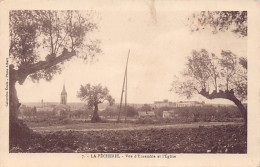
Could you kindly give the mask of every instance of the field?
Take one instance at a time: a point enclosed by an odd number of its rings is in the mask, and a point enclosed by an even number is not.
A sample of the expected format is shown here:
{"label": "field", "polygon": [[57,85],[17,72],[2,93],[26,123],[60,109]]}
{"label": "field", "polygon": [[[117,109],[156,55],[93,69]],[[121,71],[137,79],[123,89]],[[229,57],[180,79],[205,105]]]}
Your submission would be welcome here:
{"label": "field", "polygon": [[33,131],[43,133],[49,132],[64,131],[96,131],[109,130],[113,131],[126,130],[139,130],[154,129],[158,129],[179,128],[198,128],[199,126],[210,127],[208,126],[227,125],[241,125],[244,123],[240,122],[198,122],[196,123],[176,124],[144,124],[124,123],[82,123],[68,124],[62,125],[50,126],[44,125],[40,126],[36,124],[29,124],[29,126]]}
{"label": "field", "polygon": [[36,126],[32,124],[28,124],[30,128],[34,131],[31,135],[24,140],[22,145],[20,144],[10,145],[10,152],[52,152],[59,153],[63,152],[94,153],[114,153],[116,152],[121,153],[125,152],[132,153],[247,153],[247,137],[246,130],[242,124],[243,123],[221,122],[197,122],[199,123],[185,124],[151,125],[152,124],[110,123],[83,123],[53,126]]}
{"label": "field", "polygon": [[131,117],[129,116],[125,122],[123,115],[120,123],[116,122],[118,112],[109,110],[101,112],[102,121],[98,123],[91,123],[90,118],[85,116],[91,113],[80,111],[71,113],[70,117],[67,115],[57,116],[52,113],[37,113],[30,115],[26,115],[21,122],[10,131],[12,138],[10,138],[10,152],[48,152],[61,153],[65,152],[70,153],[160,153],[247,153],[247,131],[243,125],[243,119],[235,106],[223,107],[205,106],[203,107],[191,107],[175,108],[176,112],[171,118],[162,118],[162,112],[170,110],[172,108],[160,108],[155,112],[156,116],[152,118],[139,118],[135,115],[137,111],[133,112]]}

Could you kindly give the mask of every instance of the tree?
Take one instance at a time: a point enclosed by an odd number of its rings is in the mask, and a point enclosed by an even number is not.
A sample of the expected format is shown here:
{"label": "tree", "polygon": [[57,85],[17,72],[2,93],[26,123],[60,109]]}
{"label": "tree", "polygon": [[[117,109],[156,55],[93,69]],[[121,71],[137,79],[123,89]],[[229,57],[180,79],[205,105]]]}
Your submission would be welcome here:
{"label": "tree", "polygon": [[184,95],[189,98],[195,94],[199,94],[209,99],[213,99],[220,98],[227,99],[233,102],[238,108],[242,115],[244,119],[245,123],[247,123],[247,110],[242,103],[243,101],[247,100],[247,59],[243,57],[244,58],[238,58],[235,54],[228,50],[221,52],[221,56],[217,57],[214,53],[208,53],[204,48],[200,51],[193,50],[192,54],[188,59],[185,70],[182,74],[182,79],[176,77],[175,81],[172,84],[171,90],[181,95]]}
{"label": "tree", "polygon": [[220,32],[231,31],[238,35],[238,36],[243,37],[247,36],[247,11],[200,11],[202,12],[195,13],[190,17],[188,19],[189,24],[188,24],[192,32],[202,30],[206,28],[211,28],[211,30],[214,34]]}
{"label": "tree", "polygon": [[[98,40],[91,40],[87,38],[88,33],[92,32],[98,28],[97,24],[95,21],[95,13],[91,12],[67,11],[53,11],[36,10],[32,11],[26,10],[15,10],[10,12],[9,17],[10,37],[10,41],[9,56],[12,62],[9,67],[9,72],[10,80],[9,84],[10,94],[10,121],[14,121],[17,120],[17,112],[20,105],[17,95],[15,87],[17,81],[21,86],[27,77],[31,78],[33,81],[37,81],[42,78],[46,79],[48,82],[52,79],[54,75],[61,73],[64,62],[69,60],[73,57],[77,57],[86,61],[101,52]],[[39,54],[44,53],[45,55]]]}
{"label": "tree", "polygon": [[[192,51],[192,57],[188,57],[188,62],[186,70],[183,74],[185,77],[186,81],[184,82],[177,79],[175,83],[176,85],[171,88],[178,93],[191,97],[195,92],[200,94],[209,99],[220,98],[228,99],[235,103],[241,112],[247,126],[247,110],[242,103],[243,101],[247,100],[247,59],[243,57],[238,58],[235,54],[228,50],[225,51],[221,50],[221,57],[217,57],[214,53],[209,54],[204,48],[200,51]],[[213,34],[221,32],[231,31],[238,36],[243,38],[247,36],[247,11],[201,11],[193,14],[192,16],[188,18],[188,25],[192,32],[198,31],[202,31],[209,28]]]}
{"label": "tree", "polygon": [[152,107],[150,105],[146,104],[145,104],[139,109],[142,111],[147,111],[145,112],[150,111],[152,110]]}
{"label": "tree", "polygon": [[134,107],[127,105],[127,110],[126,108],[127,114],[126,112],[127,117],[132,117],[137,115],[138,113]]}
{"label": "tree", "polygon": [[82,101],[87,101],[88,107],[92,109],[94,109],[93,114],[91,121],[92,122],[97,122],[101,121],[101,120],[98,114],[98,104],[105,102],[103,101],[108,101],[110,105],[113,105],[115,101],[109,93],[109,91],[105,86],[104,88],[100,85],[102,84],[95,85],[93,86],[89,84],[84,85],[86,86],[81,85],[77,95]]}

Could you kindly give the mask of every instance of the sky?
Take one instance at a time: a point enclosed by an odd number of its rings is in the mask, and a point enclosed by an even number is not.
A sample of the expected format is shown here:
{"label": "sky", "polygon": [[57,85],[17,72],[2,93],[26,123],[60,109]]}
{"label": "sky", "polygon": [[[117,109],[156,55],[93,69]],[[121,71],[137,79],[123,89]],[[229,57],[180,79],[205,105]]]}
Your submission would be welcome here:
{"label": "sky", "polygon": [[[94,84],[100,83],[109,89],[111,94],[115,99],[117,104],[120,100],[121,92],[123,81],[125,65],[128,51],[130,48],[130,55],[128,67],[128,96],[127,98],[129,103],[150,103],[165,99],[172,101],[188,100],[186,98],[169,91],[175,74],[180,77],[180,72],[184,69],[187,57],[191,55],[192,50],[199,50],[203,48],[218,55],[220,54],[221,50],[230,50],[237,55],[246,57],[247,47],[247,42],[246,38],[239,38],[231,32],[214,34],[206,30],[201,32],[191,33],[187,25],[187,17],[191,16],[192,12],[174,11],[169,11],[158,8],[154,8],[144,3],[143,10],[128,10],[124,9],[112,10],[97,10],[101,19],[99,22],[99,30],[91,34],[91,38],[96,38],[102,41],[101,48],[103,53],[95,58],[92,62],[84,63],[79,60],[73,60],[65,64],[62,74],[55,76],[53,80],[49,82],[42,80],[38,83],[34,83],[27,78],[22,86],[16,84],[18,97],[21,102],[40,102],[42,98],[46,102],[59,102],[63,84],[65,84],[68,95],[68,102],[80,102],[76,95],[81,85],[89,83]],[[192,100],[220,103],[228,103],[224,100],[219,100],[211,101],[207,100],[201,96],[195,96]]]}

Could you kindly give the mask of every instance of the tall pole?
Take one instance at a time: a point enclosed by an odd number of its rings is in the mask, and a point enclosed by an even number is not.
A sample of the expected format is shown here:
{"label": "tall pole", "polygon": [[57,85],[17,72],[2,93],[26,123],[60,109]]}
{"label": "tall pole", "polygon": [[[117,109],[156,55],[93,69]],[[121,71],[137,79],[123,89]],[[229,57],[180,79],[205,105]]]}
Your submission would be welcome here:
{"label": "tall pole", "polygon": [[127,70],[128,64],[126,67],[125,82],[126,80],[125,85],[125,109],[124,107],[125,115],[125,122],[127,118]]}
{"label": "tall pole", "polygon": [[120,106],[119,110],[118,117],[117,121],[120,121],[120,116],[122,105],[123,96],[125,83],[127,70],[128,60],[129,59],[130,49],[129,50],[128,55],[126,63],[126,67],[124,77],[122,91],[121,95]]}
{"label": "tall pole", "polygon": [[118,117],[117,121],[120,121],[120,114],[122,105],[123,95],[125,82],[125,77],[124,77],[122,90],[120,103],[119,114],[118,112]]}

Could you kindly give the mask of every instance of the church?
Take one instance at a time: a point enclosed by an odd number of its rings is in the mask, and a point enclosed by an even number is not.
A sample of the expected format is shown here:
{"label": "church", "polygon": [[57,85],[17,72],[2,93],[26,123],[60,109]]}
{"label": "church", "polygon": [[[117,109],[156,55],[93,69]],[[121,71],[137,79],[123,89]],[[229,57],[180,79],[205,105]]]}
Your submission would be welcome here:
{"label": "church", "polygon": [[64,83],[63,88],[61,93],[61,97],[60,104],[56,106],[55,107],[56,115],[60,115],[59,116],[63,113],[70,111],[70,107],[71,106],[67,105],[67,93],[65,88],[65,84]]}
{"label": "church", "polygon": [[61,94],[61,100],[60,104],[68,105],[67,104],[67,93],[65,88],[65,84],[64,83],[63,88]]}

